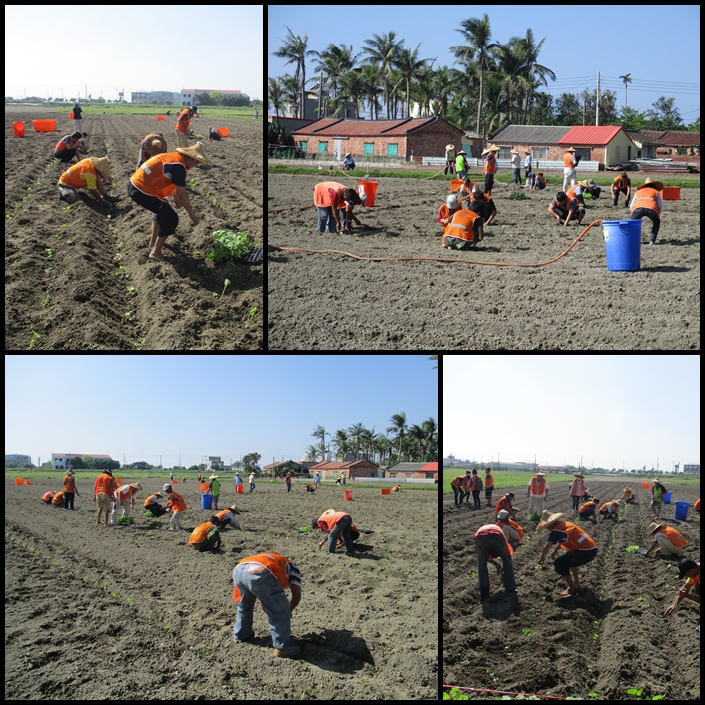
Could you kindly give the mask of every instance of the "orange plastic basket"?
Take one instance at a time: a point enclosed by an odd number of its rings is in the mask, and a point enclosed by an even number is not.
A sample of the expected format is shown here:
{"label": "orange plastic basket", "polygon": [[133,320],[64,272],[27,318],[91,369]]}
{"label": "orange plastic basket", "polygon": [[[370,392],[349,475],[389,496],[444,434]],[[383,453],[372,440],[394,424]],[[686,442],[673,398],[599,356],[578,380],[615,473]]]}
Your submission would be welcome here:
{"label": "orange plastic basket", "polygon": [[228,137],[229,135],[229,129],[225,127],[220,127],[216,128],[221,136],[222,137]]}
{"label": "orange plastic basket", "polygon": [[31,479],[27,479],[26,481],[25,479],[25,485],[33,485],[33,481]]}
{"label": "orange plastic basket", "polygon": [[23,479],[21,478],[15,478],[15,482],[17,486],[22,486],[23,483]]}
{"label": "orange plastic basket", "polygon": [[642,486],[643,486],[644,489],[648,489],[649,488],[649,484],[648,482],[644,482]]}
{"label": "orange plastic basket", "polygon": [[463,183],[463,179],[455,179],[457,180],[452,180],[450,181],[451,191],[455,192],[459,191]]}
{"label": "orange plastic basket", "polygon": [[164,116],[160,116],[162,115],[158,116],[157,115],[157,120],[159,121],[163,121],[165,119]]}
{"label": "orange plastic basket", "polygon": [[385,495],[390,495],[391,493],[391,489],[389,488],[381,488],[380,490],[380,494]]}
{"label": "orange plastic basket", "polygon": [[37,132],[41,132],[56,131],[56,120],[51,120],[47,119],[45,120],[34,120],[33,123],[34,130]]}

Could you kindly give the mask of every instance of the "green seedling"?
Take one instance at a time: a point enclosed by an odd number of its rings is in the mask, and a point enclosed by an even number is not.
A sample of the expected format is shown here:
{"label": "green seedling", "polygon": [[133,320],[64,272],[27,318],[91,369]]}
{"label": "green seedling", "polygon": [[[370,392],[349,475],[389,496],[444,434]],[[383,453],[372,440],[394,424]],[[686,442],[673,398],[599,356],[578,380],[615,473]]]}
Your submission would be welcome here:
{"label": "green seedling", "polygon": [[498,677],[496,677],[493,671],[492,672],[489,668],[485,668],[486,672],[492,679],[496,684],[499,680]]}
{"label": "green seedling", "polygon": [[599,634],[595,633],[593,636],[593,643],[597,643],[597,642],[599,638]]}
{"label": "green seedling", "polygon": [[244,327],[248,328],[253,319],[256,314],[257,310],[257,306],[255,306],[248,310],[249,317]]}
{"label": "green seedling", "polygon": [[594,669],[594,665],[591,664],[587,666],[589,672],[592,673],[593,669]]}
{"label": "green seedling", "polygon": [[408,575],[414,575],[418,573],[418,571],[412,568],[409,568],[407,571]]}
{"label": "green seedling", "polygon": [[124,314],[127,319],[131,321],[134,313],[133,311],[129,311]]}
{"label": "green seedling", "polygon": [[222,299],[223,296],[228,285],[230,285],[230,280],[228,279],[226,279],[224,283],[223,291],[221,294],[220,298]]}
{"label": "green seedling", "polygon": [[43,308],[47,308],[46,307],[50,301],[50,297],[51,298],[49,294],[47,294],[47,296],[42,298],[41,300],[41,304]]}
{"label": "green seedling", "polygon": [[134,608],[134,599],[130,597],[125,600],[130,608]]}
{"label": "green seedling", "polygon": [[625,551],[631,553],[638,553],[639,547],[638,545],[634,545],[626,547]]}
{"label": "green seedling", "polygon": [[631,688],[627,690],[628,695],[633,696],[629,698],[632,699],[642,700],[646,699],[657,700],[664,699],[665,695],[656,695],[652,697],[642,697],[643,689],[641,688],[637,689]]}
{"label": "green seedling", "polygon": [[101,584],[103,590],[107,592],[107,581],[103,581]]}
{"label": "green seedling", "polygon": [[543,566],[539,565],[536,565],[535,568],[535,570],[543,570]]}
{"label": "green seedling", "polygon": [[128,525],[134,523],[134,518],[131,516],[124,516],[119,519],[118,518],[118,523],[122,524],[126,524]]}
{"label": "green seedling", "polygon": [[64,207],[64,211],[67,212],[69,212],[71,210],[71,206],[69,205],[68,205]]}
{"label": "green seedling", "polygon": [[90,582],[89,581],[89,577],[88,576],[84,576],[82,580],[86,583]]}
{"label": "green seedling", "polygon": [[135,294],[135,290],[134,286],[127,286],[127,290],[128,294],[132,296],[133,295]]}
{"label": "green seedling", "polygon": [[527,636],[530,635],[532,629],[526,628],[522,630],[522,633]]}
{"label": "green seedling", "polygon": [[154,611],[150,609],[148,613],[148,617],[149,621],[152,621],[155,616],[155,615]]}
{"label": "green seedling", "polygon": [[117,598],[117,593],[113,592],[112,595],[113,598]]}
{"label": "green seedling", "polygon": [[310,527],[308,526],[302,526],[304,527],[299,527],[298,531],[301,533],[306,533],[310,531]]}
{"label": "green seedling", "polygon": [[12,216],[8,214],[6,214],[6,221],[8,220],[12,220]]}
{"label": "green seedling", "polygon": [[136,350],[141,350],[141,349],[145,342],[146,338],[142,337],[144,338],[139,339],[135,344],[135,347],[138,349]]}
{"label": "green seedling", "polygon": [[194,255],[195,257],[199,257],[200,255],[200,250],[195,250]]}
{"label": "green seedling", "polygon": [[33,337],[32,338],[28,349],[33,349],[35,341],[39,339],[41,336],[37,332],[33,330],[32,333]]}
{"label": "green seedling", "polygon": [[643,601],[643,596],[638,596],[637,601]]}
{"label": "green seedling", "polygon": [[241,667],[235,667],[233,670],[233,674],[237,677],[246,677],[247,675],[246,671]]}
{"label": "green seedling", "polygon": [[53,256],[53,251],[50,249],[46,249],[47,254],[48,258],[52,258]]}

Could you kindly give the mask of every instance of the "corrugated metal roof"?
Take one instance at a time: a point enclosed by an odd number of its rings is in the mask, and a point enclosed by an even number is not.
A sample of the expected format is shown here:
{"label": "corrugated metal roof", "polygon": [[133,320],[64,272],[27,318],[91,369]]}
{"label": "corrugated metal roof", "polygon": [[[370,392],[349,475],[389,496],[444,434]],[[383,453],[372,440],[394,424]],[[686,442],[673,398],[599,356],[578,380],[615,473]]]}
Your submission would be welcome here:
{"label": "corrugated metal roof", "polygon": [[490,141],[498,145],[547,145],[556,144],[561,137],[572,128],[567,127],[553,126],[532,126],[510,125],[489,136]]}
{"label": "corrugated metal roof", "polygon": [[659,141],[664,145],[669,146],[698,146],[700,143],[700,132],[672,131],[648,131],[642,130],[641,133],[646,136],[650,137]]}
{"label": "corrugated metal roof", "polygon": [[[402,120],[380,121],[322,118],[308,126],[302,127],[292,131],[291,135],[308,135],[338,137],[349,137],[353,136],[372,137],[402,136],[423,128],[437,121],[433,116],[429,118],[411,118]],[[449,125],[447,125],[458,131],[462,136],[462,130]],[[439,117],[438,122],[444,122]]]}
{"label": "corrugated metal roof", "polygon": [[634,143],[640,142],[644,146],[664,146],[663,143],[653,138],[648,136],[644,133],[636,131],[627,131],[627,133]]}
{"label": "corrugated metal roof", "polygon": [[606,145],[623,129],[618,126],[577,126],[569,129],[567,133],[558,141],[558,144],[571,146],[576,144],[581,145]]}

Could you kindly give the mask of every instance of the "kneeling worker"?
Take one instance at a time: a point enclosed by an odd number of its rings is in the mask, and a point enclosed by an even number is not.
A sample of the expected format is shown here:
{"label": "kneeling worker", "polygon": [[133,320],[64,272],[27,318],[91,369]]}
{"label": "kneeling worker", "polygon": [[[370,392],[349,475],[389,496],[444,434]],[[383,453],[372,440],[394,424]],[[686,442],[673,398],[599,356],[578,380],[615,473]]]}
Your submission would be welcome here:
{"label": "kneeling worker", "polygon": [[160,505],[157,498],[163,498],[163,494],[159,493],[149,495],[144,502],[145,511],[149,511],[156,517],[162,516],[166,513],[166,509]]}
{"label": "kneeling worker", "polygon": [[494,220],[497,214],[497,209],[491,196],[480,190],[478,190],[473,193],[472,197],[473,201],[477,201],[481,206],[481,212],[483,219],[485,225],[490,225]]}
{"label": "kneeling worker", "polygon": [[112,196],[108,194],[99,176],[99,172],[109,177],[112,173],[108,158],[89,157],[80,161],[61,174],[58,183],[59,194],[60,200],[70,204],[76,203],[79,199],[78,189],[88,188],[96,200],[105,205],[110,206],[119,199],[119,195]]}
{"label": "kneeling worker", "polygon": [[596,510],[599,499],[594,497],[580,506],[578,512],[580,519],[585,520],[592,518],[594,524],[597,524],[596,517]]}
{"label": "kneeling worker", "polygon": [[599,512],[601,516],[605,519],[610,518],[616,521],[618,520],[618,511],[622,504],[622,500],[615,500],[607,502],[600,507]]}
{"label": "kneeling worker", "polygon": [[564,219],[564,228],[573,219],[577,220],[577,223],[580,224],[585,214],[585,208],[580,206],[575,198],[568,199],[565,192],[562,191],[557,193],[555,198],[551,202],[548,208],[548,212],[554,216],[559,226]]}
{"label": "kneeling worker", "polygon": [[482,206],[479,201],[474,201],[468,206],[468,210],[462,210],[455,213],[450,223],[446,226],[442,240],[442,247],[446,249],[450,249],[454,248],[459,249],[469,245],[474,248],[484,237],[483,224],[481,213],[482,211]]}
{"label": "kneeling worker", "polygon": [[462,206],[460,205],[456,194],[451,194],[447,196],[446,203],[441,205],[439,209],[436,221],[442,225],[445,231],[446,226],[451,222],[454,214],[462,210]]}
{"label": "kneeling worker", "polygon": [[194,529],[189,539],[189,544],[194,548],[202,552],[208,550],[220,548],[222,542],[219,531],[220,524],[220,520],[218,516],[214,515],[209,520],[209,521],[198,526]]}
{"label": "kneeling worker", "polygon": [[238,511],[236,505],[229,507],[229,508],[216,513],[215,515],[220,521],[220,529],[223,529],[230,525],[235,529],[239,529],[241,528],[235,516],[236,515],[240,515],[240,511]]}
{"label": "kneeling worker", "polygon": [[597,546],[594,540],[582,529],[573,523],[562,519],[563,513],[551,514],[548,510],[544,510],[541,520],[537,527],[537,531],[547,527],[549,535],[537,564],[542,565],[549,550],[555,545],[551,558],[555,556],[560,547],[564,548],[566,553],[554,561],[555,570],[567,583],[568,589],[559,594],[565,597],[578,591],[580,587],[578,573],[578,567],[587,564],[597,556]]}

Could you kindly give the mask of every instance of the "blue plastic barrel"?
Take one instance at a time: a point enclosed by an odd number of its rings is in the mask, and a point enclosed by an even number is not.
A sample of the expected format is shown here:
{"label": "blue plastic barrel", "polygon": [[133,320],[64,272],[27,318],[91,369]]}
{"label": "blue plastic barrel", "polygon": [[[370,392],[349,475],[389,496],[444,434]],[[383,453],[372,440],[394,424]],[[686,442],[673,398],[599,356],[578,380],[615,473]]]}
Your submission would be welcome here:
{"label": "blue plastic barrel", "polygon": [[671,498],[672,494],[671,490],[664,495],[664,501],[666,504],[670,504],[671,502]]}
{"label": "blue plastic barrel", "polygon": [[202,509],[211,509],[212,507],[212,501],[213,497],[210,493],[208,494],[202,494]]}
{"label": "blue plastic barrel", "polygon": [[625,220],[621,221],[602,221],[608,270],[613,271],[636,271],[640,270],[641,220]]}
{"label": "blue plastic barrel", "polygon": [[687,516],[689,507],[689,502],[680,502],[676,501],[675,506],[674,519],[683,521],[687,520]]}

